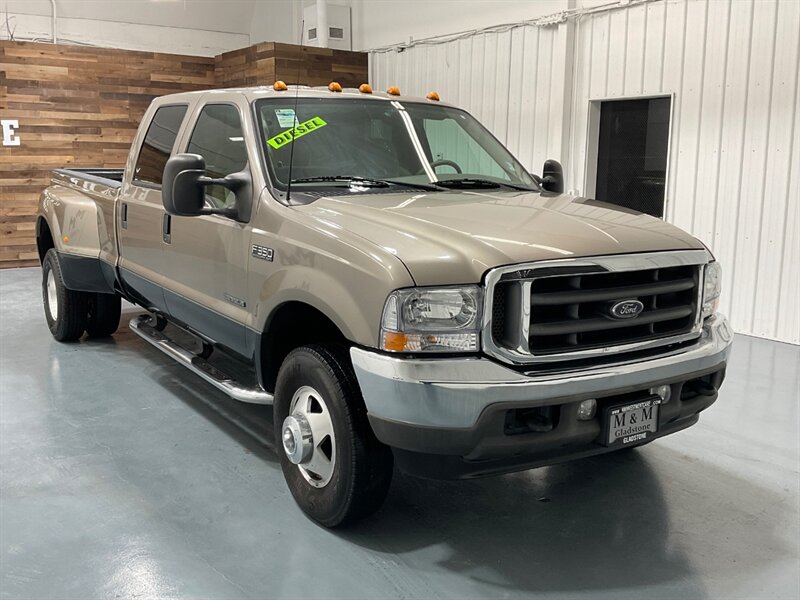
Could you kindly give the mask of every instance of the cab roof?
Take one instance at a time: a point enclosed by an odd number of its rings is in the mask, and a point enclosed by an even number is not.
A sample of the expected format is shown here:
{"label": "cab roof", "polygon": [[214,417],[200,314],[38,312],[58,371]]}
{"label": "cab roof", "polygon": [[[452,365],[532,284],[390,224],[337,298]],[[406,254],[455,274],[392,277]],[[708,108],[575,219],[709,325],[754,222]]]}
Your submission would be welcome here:
{"label": "cab roof", "polygon": [[194,99],[205,94],[211,95],[237,93],[243,95],[250,101],[262,98],[285,98],[294,99],[295,95],[299,98],[331,98],[344,100],[361,99],[370,99],[378,101],[390,101],[411,102],[451,106],[455,106],[445,102],[433,100],[417,96],[394,95],[383,92],[364,93],[355,88],[343,88],[341,92],[330,91],[327,86],[288,85],[286,90],[278,91],[274,90],[271,84],[266,86],[239,87],[201,90],[171,94],[159,97],[158,101],[176,101]]}

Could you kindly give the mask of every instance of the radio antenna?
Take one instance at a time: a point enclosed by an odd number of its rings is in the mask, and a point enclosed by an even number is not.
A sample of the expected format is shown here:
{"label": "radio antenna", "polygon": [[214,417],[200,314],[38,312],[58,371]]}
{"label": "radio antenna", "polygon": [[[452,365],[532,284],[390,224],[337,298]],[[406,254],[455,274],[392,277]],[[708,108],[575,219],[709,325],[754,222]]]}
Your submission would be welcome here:
{"label": "radio antenna", "polygon": [[290,150],[290,158],[288,174],[288,179],[286,197],[287,204],[290,204],[290,197],[292,181],[293,159],[295,145],[294,140],[294,132],[299,122],[297,118],[297,111],[299,92],[299,81],[303,63],[303,59],[304,23],[304,18],[301,23],[300,45],[299,49],[300,55],[300,59],[298,62],[295,85],[296,85],[293,112],[293,116],[291,133],[292,139]]}

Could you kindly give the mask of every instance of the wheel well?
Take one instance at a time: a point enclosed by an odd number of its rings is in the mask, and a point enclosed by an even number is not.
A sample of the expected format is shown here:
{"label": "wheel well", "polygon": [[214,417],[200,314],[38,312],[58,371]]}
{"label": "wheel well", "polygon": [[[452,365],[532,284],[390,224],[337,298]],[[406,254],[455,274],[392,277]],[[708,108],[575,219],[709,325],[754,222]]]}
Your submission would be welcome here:
{"label": "wheel well", "polygon": [[271,317],[261,337],[261,381],[266,391],[274,391],[279,369],[283,361],[292,350],[301,346],[313,343],[328,343],[349,345],[348,340],[332,320],[315,308],[302,302],[288,302],[277,308]]}
{"label": "wheel well", "polygon": [[43,216],[38,218],[36,228],[36,237],[37,249],[41,264],[48,250],[55,247],[54,241],[49,226]]}

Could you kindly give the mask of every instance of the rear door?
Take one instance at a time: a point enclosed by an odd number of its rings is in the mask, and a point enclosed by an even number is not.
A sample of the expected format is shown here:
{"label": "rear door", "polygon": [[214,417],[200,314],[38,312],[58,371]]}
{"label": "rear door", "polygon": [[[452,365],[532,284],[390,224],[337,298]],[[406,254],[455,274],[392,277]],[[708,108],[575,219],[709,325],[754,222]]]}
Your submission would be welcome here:
{"label": "rear door", "polygon": [[[245,327],[253,302],[247,295],[247,269],[249,257],[250,230],[248,225],[223,216],[209,215],[193,217],[170,217],[169,240],[165,245],[165,297],[169,313],[173,318],[217,343],[245,356]],[[214,96],[214,101],[197,106],[181,145],[181,151],[204,156],[207,176],[218,178],[249,168],[244,122],[247,106],[238,93],[228,97]],[[206,205],[219,208],[235,206],[236,196],[223,186],[206,186]]]}
{"label": "rear door", "polygon": [[123,184],[118,215],[118,226],[120,250],[119,266],[122,278],[132,295],[146,307],[166,311],[166,305],[163,293],[164,271],[164,239],[165,211],[162,203],[161,188],[164,166],[174,150],[182,123],[188,111],[188,104],[161,105],[155,111],[142,141],[132,169],[129,164]]}

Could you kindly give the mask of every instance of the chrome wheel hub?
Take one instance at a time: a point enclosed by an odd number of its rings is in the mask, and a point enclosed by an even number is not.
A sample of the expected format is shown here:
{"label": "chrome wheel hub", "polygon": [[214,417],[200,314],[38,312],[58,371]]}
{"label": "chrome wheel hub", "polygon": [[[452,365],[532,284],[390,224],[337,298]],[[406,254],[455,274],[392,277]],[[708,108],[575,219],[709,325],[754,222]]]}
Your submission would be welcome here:
{"label": "chrome wheel hub", "polygon": [[321,488],[329,483],[333,474],[336,458],[334,429],[329,410],[321,394],[309,386],[303,386],[294,393],[290,406],[290,414],[283,422],[281,440],[283,449],[291,463],[297,465],[304,478],[314,487]]}
{"label": "chrome wheel hub", "polygon": [[58,317],[58,298],[55,279],[52,269],[47,273],[46,288],[46,303],[50,316],[53,321],[56,321]]}
{"label": "chrome wheel hub", "polygon": [[304,415],[299,413],[288,416],[284,421],[283,426],[282,442],[284,450],[290,461],[295,464],[307,463],[313,454],[313,437],[310,426]]}

